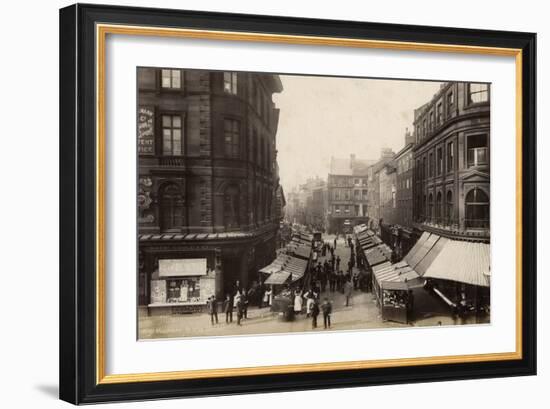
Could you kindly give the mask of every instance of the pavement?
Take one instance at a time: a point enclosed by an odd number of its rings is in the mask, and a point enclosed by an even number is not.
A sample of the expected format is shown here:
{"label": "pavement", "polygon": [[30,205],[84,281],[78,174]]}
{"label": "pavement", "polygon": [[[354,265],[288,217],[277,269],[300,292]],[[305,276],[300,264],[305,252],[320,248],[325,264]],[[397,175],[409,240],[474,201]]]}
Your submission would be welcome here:
{"label": "pavement", "polygon": [[[236,313],[233,314],[233,322],[226,325],[224,312],[218,313],[218,323],[212,326],[209,313],[156,316],[147,316],[146,309],[142,308],[138,311],[138,317],[139,339],[145,339],[214,336],[245,335],[321,331],[334,331],[383,328],[399,328],[415,326],[424,326],[470,324],[474,323],[471,319],[458,322],[454,320],[447,306],[441,300],[421,288],[415,291],[415,323],[405,324],[382,320],[373,294],[355,290],[352,297],[350,306],[345,307],[345,296],[338,292],[331,292],[327,291],[321,294],[321,299],[328,297],[333,305],[333,313],[331,317],[331,329],[323,329],[323,319],[321,313],[318,318],[318,328],[312,329],[312,320],[304,315],[297,315],[295,320],[290,322],[283,321],[278,313],[272,312],[267,308],[252,307],[248,309],[248,318],[242,320],[240,327],[236,323]],[[335,254],[341,257],[341,270],[346,270],[350,254],[350,250],[346,245],[344,240],[341,236],[337,242]],[[326,235],[324,239],[332,244],[334,236]],[[325,261],[322,256],[319,261]]]}

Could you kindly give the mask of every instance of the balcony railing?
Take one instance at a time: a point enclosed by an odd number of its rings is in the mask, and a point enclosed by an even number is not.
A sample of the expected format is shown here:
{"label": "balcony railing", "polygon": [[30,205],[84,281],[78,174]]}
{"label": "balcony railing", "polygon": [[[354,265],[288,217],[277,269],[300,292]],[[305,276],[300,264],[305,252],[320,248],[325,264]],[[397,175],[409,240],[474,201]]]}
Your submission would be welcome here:
{"label": "balcony railing", "polygon": [[487,219],[465,219],[465,227],[468,228],[489,228],[490,226],[490,221]]}

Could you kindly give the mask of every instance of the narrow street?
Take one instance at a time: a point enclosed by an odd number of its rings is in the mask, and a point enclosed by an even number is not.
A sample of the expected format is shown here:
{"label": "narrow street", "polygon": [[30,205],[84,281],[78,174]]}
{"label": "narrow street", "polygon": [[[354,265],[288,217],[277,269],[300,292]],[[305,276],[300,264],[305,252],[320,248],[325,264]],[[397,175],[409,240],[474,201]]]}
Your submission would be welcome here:
{"label": "narrow street", "polygon": [[[303,314],[295,317],[294,321],[288,322],[282,321],[279,313],[272,312],[267,308],[249,307],[248,312],[248,318],[241,321],[241,326],[236,325],[236,313],[233,313],[233,323],[225,323],[225,313],[220,310],[218,314],[218,323],[211,324],[210,315],[206,313],[178,315],[146,316],[146,309],[139,309],[139,339],[242,335],[324,331],[322,313],[318,318],[318,328],[312,329],[312,321]],[[382,320],[373,294],[354,289],[350,307],[345,306],[346,301],[343,293],[326,291],[321,294],[321,302],[326,296],[333,303],[333,313],[331,317],[331,331],[388,328],[399,328],[415,326],[456,325],[447,308],[440,300],[436,299],[422,288],[415,291],[415,303],[416,321],[412,324],[404,324]],[[337,242],[335,256],[339,256],[341,269],[346,270],[350,255],[350,249],[341,235]],[[324,235],[324,241],[333,244],[334,235]],[[322,257],[318,260],[323,263],[326,257]]]}

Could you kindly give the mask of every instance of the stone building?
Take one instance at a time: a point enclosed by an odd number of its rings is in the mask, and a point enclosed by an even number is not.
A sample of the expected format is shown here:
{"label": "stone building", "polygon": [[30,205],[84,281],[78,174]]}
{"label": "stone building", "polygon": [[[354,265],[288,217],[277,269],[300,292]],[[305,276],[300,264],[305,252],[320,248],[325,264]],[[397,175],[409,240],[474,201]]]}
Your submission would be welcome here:
{"label": "stone building", "polygon": [[[370,229],[378,231],[382,217],[381,208],[381,197],[380,174],[385,168],[388,163],[393,160],[394,152],[388,148],[383,148],[381,151],[380,159],[371,165],[367,171],[367,222]],[[385,181],[387,173],[382,178],[383,182]],[[385,188],[387,186],[387,182],[383,184]],[[390,197],[391,195],[391,183],[390,186]]]}
{"label": "stone building", "polygon": [[489,200],[490,196],[489,163],[490,135],[490,93],[488,84],[468,83],[446,83],[434,96],[430,102],[415,110],[415,118],[414,122],[416,143],[413,150],[415,164],[414,203],[414,220],[422,230],[441,231],[446,234],[474,237],[481,239],[489,239]]}
{"label": "stone building", "polygon": [[278,170],[276,162],[276,137],[279,112],[272,100],[272,94],[283,91],[278,75],[174,69],[138,68],[138,141],[139,169],[138,195],[139,239],[139,302],[150,307],[167,303],[172,309],[204,304],[206,298],[215,293],[219,298],[238,287],[250,286],[260,268],[270,263],[275,256],[275,245],[281,210]]}
{"label": "stone building", "polygon": [[354,225],[368,222],[367,211],[368,197],[367,184],[369,168],[375,161],[369,160],[357,159],[353,153],[349,158],[331,158],[330,169],[327,186],[328,200],[327,220],[329,232],[334,233],[339,233],[350,232]]}

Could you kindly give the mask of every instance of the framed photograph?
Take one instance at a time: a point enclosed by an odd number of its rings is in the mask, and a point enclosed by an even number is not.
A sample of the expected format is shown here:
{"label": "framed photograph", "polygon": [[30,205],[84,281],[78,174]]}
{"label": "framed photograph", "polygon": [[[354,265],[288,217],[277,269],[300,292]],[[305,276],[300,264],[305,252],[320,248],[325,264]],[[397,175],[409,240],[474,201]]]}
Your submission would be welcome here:
{"label": "framed photograph", "polygon": [[527,33],[90,5],[74,5],[60,10],[60,399],[77,404],[112,401],[282,391],[536,374],[536,241],[535,72],[536,34]]}

